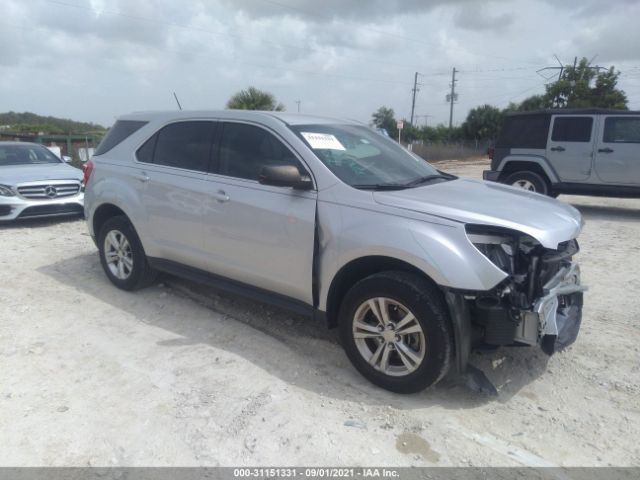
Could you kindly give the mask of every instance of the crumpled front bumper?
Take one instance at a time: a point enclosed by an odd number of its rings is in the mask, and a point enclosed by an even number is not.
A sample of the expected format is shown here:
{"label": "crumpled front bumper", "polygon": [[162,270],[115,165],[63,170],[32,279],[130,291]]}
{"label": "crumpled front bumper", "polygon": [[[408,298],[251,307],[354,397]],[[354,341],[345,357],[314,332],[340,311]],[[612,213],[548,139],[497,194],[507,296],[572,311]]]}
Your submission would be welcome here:
{"label": "crumpled front bumper", "polygon": [[537,314],[538,326],[538,338],[542,349],[549,355],[570,345],[576,340],[582,320],[583,293],[588,288],[580,283],[580,268],[577,263],[573,262],[563,267],[544,285],[543,290],[544,295],[534,303],[533,313]]}

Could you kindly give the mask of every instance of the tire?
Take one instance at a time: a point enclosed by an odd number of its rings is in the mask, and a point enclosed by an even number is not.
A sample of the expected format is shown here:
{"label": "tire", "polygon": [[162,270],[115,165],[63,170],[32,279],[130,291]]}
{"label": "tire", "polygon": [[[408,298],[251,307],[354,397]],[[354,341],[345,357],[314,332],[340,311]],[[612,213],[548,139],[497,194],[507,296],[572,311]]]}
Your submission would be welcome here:
{"label": "tire", "polygon": [[545,195],[550,195],[551,187],[547,179],[542,175],[536,172],[530,171],[518,171],[507,176],[503,183],[513,186],[522,188],[526,190]]}
{"label": "tire", "polygon": [[142,288],[149,285],[155,280],[157,273],[148,263],[143,247],[138,236],[129,220],[124,216],[116,216],[105,221],[98,236],[98,245],[101,264],[105,273],[111,282],[120,289],[130,291]]}
{"label": "tire", "polygon": [[[398,393],[415,393],[437,383],[448,371],[453,353],[453,339],[448,311],[441,293],[433,283],[415,274],[399,271],[389,271],[372,275],[358,282],[348,291],[342,302],[339,313],[339,326],[341,343],[348,357],[356,369],[372,383],[384,389]],[[381,305],[385,306],[391,326],[380,332],[381,325],[385,319],[380,310]],[[409,318],[410,313],[414,318],[402,326],[402,320]],[[403,331],[412,332],[403,335]]]}

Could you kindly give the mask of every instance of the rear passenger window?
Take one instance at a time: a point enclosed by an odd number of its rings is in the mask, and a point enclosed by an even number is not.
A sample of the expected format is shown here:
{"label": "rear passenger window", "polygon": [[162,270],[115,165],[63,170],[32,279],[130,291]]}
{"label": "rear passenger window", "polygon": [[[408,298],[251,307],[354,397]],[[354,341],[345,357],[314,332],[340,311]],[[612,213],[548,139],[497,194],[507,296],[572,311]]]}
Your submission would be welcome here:
{"label": "rear passenger window", "polygon": [[295,156],[282,142],[264,129],[251,125],[236,123],[225,123],[220,148],[220,174],[244,179],[257,180],[262,167],[266,165],[294,165],[302,172]]}
{"label": "rear passenger window", "polygon": [[137,154],[139,161],[148,161],[152,156],[154,164],[206,172],[208,169],[216,124],[212,122],[202,121],[191,121],[187,122],[180,122],[168,125],[161,130],[149,140],[138,150]]}
{"label": "rear passenger window", "polygon": [[556,117],[553,124],[552,141],[559,142],[589,142],[591,139],[591,134],[593,122],[593,117]]}
{"label": "rear passenger window", "polygon": [[605,121],[604,135],[603,140],[606,143],[640,143],[640,117],[608,117]]}
{"label": "rear passenger window", "polygon": [[141,162],[148,163],[153,163],[153,157],[156,143],[158,135],[154,134],[151,138],[144,143],[142,147],[140,147],[136,153],[137,160]]}

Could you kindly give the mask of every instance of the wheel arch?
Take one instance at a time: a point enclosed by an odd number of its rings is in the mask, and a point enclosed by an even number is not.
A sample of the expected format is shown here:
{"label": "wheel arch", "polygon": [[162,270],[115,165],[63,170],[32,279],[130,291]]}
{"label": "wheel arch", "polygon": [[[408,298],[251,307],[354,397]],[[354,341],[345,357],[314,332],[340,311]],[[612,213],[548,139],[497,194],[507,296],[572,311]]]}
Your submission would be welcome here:
{"label": "wheel arch", "polygon": [[348,290],[357,282],[371,275],[385,271],[403,271],[413,273],[423,278],[437,286],[433,279],[423,271],[407,262],[396,258],[379,255],[371,255],[357,258],[350,261],[341,267],[333,278],[327,293],[326,310],[327,327],[334,328],[338,326],[338,312],[343,299]]}
{"label": "wheel arch", "polygon": [[499,168],[500,173],[499,181],[503,181],[507,176],[519,171],[532,171],[541,175],[552,185],[559,182],[559,177],[553,169],[544,158],[540,157],[506,157],[502,162]]}
{"label": "wheel arch", "polygon": [[104,203],[97,207],[94,212],[92,219],[92,227],[94,234],[95,239],[99,235],[101,227],[109,218],[113,218],[115,216],[124,216],[130,219],[126,212],[116,205],[112,203]]}

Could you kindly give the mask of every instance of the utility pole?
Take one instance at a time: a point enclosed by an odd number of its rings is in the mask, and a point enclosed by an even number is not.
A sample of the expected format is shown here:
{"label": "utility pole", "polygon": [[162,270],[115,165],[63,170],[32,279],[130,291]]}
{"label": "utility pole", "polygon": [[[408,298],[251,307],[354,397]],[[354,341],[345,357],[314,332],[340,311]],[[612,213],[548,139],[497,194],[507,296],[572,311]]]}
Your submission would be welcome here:
{"label": "utility pole", "polygon": [[295,102],[297,105],[297,113],[300,113],[300,110],[301,100],[296,100]]}
{"label": "utility pole", "polygon": [[433,115],[415,115],[416,121],[417,122],[418,122],[420,118],[424,118],[424,125],[425,127],[428,126],[428,119],[429,117],[433,117]]}
{"label": "utility pole", "polygon": [[449,129],[451,132],[453,124],[453,109],[457,94],[455,93],[456,75],[457,71],[455,66],[452,71],[451,91],[449,97],[450,106]]}
{"label": "utility pole", "polygon": [[414,116],[415,108],[416,96],[418,89],[418,78],[419,72],[415,72],[414,81],[414,85],[412,90],[413,94],[412,97],[412,105],[411,109],[410,122],[412,126],[414,123]]}

